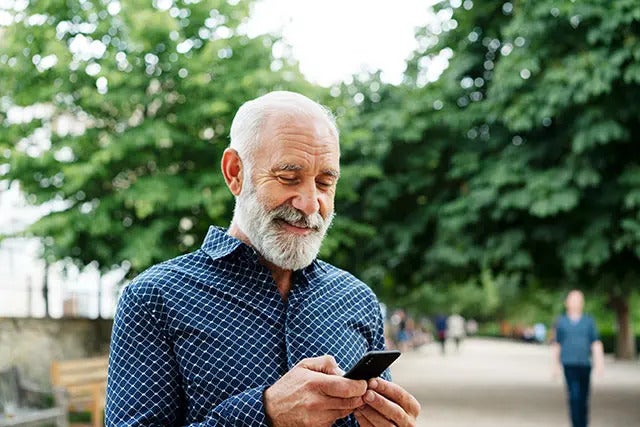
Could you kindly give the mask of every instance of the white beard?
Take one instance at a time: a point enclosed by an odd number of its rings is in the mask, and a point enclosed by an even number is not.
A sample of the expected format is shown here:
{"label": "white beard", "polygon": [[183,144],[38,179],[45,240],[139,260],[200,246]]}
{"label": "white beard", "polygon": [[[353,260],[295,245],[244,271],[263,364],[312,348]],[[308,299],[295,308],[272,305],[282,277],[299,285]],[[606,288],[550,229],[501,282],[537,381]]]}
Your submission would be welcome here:
{"label": "white beard", "polygon": [[[254,248],[267,261],[285,270],[298,270],[310,265],[317,256],[326,233],[332,222],[334,215],[333,211],[325,220],[318,212],[308,216],[287,203],[268,211],[258,198],[253,184],[245,185],[236,201],[233,221],[247,237]],[[299,235],[289,232],[281,225],[282,221],[292,225],[311,228],[311,232],[306,235]]]}

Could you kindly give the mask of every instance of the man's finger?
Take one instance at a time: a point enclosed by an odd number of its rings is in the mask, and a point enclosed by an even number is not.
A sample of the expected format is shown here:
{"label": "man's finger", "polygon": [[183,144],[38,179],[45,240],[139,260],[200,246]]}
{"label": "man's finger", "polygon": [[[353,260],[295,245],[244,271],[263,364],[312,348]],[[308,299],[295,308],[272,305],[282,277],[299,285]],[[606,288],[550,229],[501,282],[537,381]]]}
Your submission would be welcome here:
{"label": "man's finger", "polygon": [[327,409],[341,411],[348,410],[347,414],[351,413],[351,412],[364,404],[362,397],[342,398],[332,397],[328,396],[324,396],[321,400],[322,409],[326,408]]}
{"label": "man's finger", "polygon": [[[355,411],[354,413],[359,422],[361,426],[367,426],[369,425],[377,427],[390,426],[395,426],[393,423],[377,411],[371,407],[365,405],[365,406]],[[361,417],[365,421],[364,423],[361,421]]]}
{"label": "man's finger", "polygon": [[334,357],[330,355],[325,355],[317,357],[303,359],[297,365],[314,371],[332,375],[337,375],[340,370]]}
{"label": "man's finger", "polygon": [[[380,414],[386,420],[398,426],[406,426],[411,425],[411,420],[407,412],[399,405],[387,398],[371,390],[368,390],[364,397],[365,404]],[[368,418],[369,411],[367,411],[366,413]]]}
{"label": "man's finger", "polygon": [[335,375],[326,375],[321,378],[318,378],[318,386],[321,392],[328,396],[343,398],[348,398],[359,397],[365,394],[367,387],[367,382],[363,380],[354,380],[348,379]]}
{"label": "man's finger", "polygon": [[376,378],[369,381],[369,388],[373,390],[402,407],[407,413],[415,417],[417,417],[421,409],[418,401],[408,392],[398,385],[380,378]]}
{"label": "man's finger", "polygon": [[364,415],[362,411],[363,410],[357,410],[353,412],[357,421],[360,427],[375,427]]}

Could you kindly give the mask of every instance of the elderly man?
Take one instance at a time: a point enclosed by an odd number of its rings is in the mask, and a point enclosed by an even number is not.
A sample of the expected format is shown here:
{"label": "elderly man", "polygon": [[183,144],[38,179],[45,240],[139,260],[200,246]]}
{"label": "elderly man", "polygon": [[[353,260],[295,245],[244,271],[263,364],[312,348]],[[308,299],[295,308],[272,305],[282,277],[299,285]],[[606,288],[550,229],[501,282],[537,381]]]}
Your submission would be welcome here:
{"label": "elderly man", "polygon": [[237,202],[229,231],[211,226],[200,250],[149,268],[126,287],[119,302],[112,335],[105,423],[109,426],[182,425],[360,426],[414,425],[420,408],[418,402],[401,387],[379,377],[368,382],[344,379],[340,373],[355,364],[366,351],[384,349],[383,322],[377,300],[369,288],[347,272],[315,259],[334,214],[334,196],[340,171],[338,133],[333,117],[320,105],[303,96],[289,92],[273,92],[244,104],[236,114],[231,129],[231,142],[222,159],[222,173]]}
{"label": "elderly man", "polygon": [[553,345],[554,371],[554,376],[558,376],[562,365],[565,377],[570,417],[573,427],[586,427],[588,423],[588,406],[590,389],[591,355],[594,361],[594,370],[597,377],[602,374],[604,366],[604,355],[602,343],[599,339],[595,323],[592,317],[583,314],[584,296],[580,290],[571,290],[565,299],[566,314],[558,318],[555,325],[555,337]]}

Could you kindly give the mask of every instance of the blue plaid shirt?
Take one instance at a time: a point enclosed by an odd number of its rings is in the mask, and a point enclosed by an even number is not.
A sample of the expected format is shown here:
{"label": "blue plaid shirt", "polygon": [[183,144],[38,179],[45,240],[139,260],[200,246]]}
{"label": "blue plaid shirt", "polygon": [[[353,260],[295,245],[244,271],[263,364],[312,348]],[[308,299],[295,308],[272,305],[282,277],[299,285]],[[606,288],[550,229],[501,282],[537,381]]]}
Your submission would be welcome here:
{"label": "blue plaid shirt", "polygon": [[[383,324],[377,299],[370,288],[347,272],[317,260],[305,269],[295,272],[287,302],[283,301],[268,269],[260,263],[256,251],[219,228],[211,227],[200,250],[151,267],[140,275],[125,288],[118,304],[112,335],[106,403],[106,426],[174,426],[181,425],[226,426],[266,425],[262,397],[264,391],[303,358],[332,354],[341,368],[348,370],[366,351],[384,349]],[[358,426],[354,415],[338,420],[335,426]]]}

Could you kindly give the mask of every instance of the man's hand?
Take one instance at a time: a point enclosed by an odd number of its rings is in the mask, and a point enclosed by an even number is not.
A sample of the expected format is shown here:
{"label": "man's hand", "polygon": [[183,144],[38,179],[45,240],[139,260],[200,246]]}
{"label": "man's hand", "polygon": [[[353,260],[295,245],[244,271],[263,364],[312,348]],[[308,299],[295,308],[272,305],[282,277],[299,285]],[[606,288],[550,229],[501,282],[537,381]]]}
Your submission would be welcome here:
{"label": "man's hand", "polygon": [[416,419],[420,411],[420,403],[410,394],[398,385],[379,378],[369,380],[369,389],[364,397],[366,405],[355,411],[355,415],[361,427],[378,426],[397,426],[401,427],[410,426],[412,427],[416,425]]}
{"label": "man's hand", "polygon": [[265,414],[271,426],[276,427],[299,426],[329,426],[339,419],[345,417],[364,404],[363,396],[367,390],[367,382],[347,379],[340,376],[341,372],[333,356],[323,356],[304,359],[264,392],[264,402]]}
{"label": "man's hand", "polygon": [[593,356],[593,362],[594,366],[593,373],[594,379],[599,380],[603,377],[604,371],[604,351],[602,342],[599,340],[592,342],[591,348]]}
{"label": "man's hand", "polygon": [[596,363],[595,365],[594,363],[593,375],[594,379],[599,381],[603,378],[604,374],[604,365],[600,363]]}
{"label": "man's hand", "polygon": [[[561,353],[561,348],[558,342],[553,342],[551,346],[552,354],[552,366],[551,377],[554,381],[560,378],[562,374]],[[554,337],[556,334],[554,331]]]}
{"label": "man's hand", "polygon": [[551,376],[552,380],[558,380],[562,375],[562,366],[558,363],[554,363],[552,367]]}

